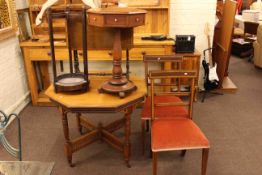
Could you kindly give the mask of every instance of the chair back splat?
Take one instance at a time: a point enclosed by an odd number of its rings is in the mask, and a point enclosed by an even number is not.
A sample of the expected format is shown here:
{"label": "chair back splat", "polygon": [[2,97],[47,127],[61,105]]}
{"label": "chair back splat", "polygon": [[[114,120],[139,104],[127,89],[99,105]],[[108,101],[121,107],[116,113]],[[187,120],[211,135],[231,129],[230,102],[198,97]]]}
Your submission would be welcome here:
{"label": "chair back splat", "polygon": [[[190,70],[183,70],[165,71],[161,71],[155,70],[157,71],[150,71],[149,74],[149,78],[151,82],[151,99],[152,113],[152,120],[153,120],[158,117],[156,116],[155,115],[155,108],[159,107],[168,106],[182,106],[187,107],[188,113],[188,118],[192,119],[193,101],[194,100],[195,80],[197,78],[197,74],[196,71]],[[177,90],[175,91],[170,91],[166,92],[166,91],[159,92],[159,89],[156,93],[155,84],[156,80],[162,81],[164,79],[176,79],[180,82],[185,80],[188,81],[189,85],[188,91],[182,91],[181,88],[177,88]],[[164,96],[162,95],[171,96],[176,96],[182,98],[186,100],[186,102],[182,101],[168,102],[156,102],[154,97],[158,96],[159,95]],[[170,83],[168,84],[164,84],[164,86],[168,86],[172,87],[177,86],[177,83]],[[160,85],[162,84],[158,84],[156,85]]]}
{"label": "chair back splat", "polygon": [[[145,73],[145,81],[148,88],[150,85],[149,75],[149,71],[154,70],[160,70],[163,65],[158,65],[161,64],[168,62],[172,64],[172,68],[180,70],[182,65],[183,58],[182,56],[172,55],[144,55],[143,59],[144,63]],[[160,67],[160,69],[155,67]]]}

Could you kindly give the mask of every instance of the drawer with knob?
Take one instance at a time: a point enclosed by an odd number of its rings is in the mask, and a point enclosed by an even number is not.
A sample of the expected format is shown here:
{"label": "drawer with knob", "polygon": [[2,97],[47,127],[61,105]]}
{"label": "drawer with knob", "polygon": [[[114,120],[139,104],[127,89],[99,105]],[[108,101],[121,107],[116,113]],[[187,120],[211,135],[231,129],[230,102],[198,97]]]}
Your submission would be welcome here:
{"label": "drawer with knob", "polygon": [[124,15],[109,15],[105,16],[105,25],[114,26],[127,26],[128,22],[128,16]]}
{"label": "drawer with knob", "polygon": [[[43,61],[47,60],[51,60],[51,53],[49,48],[35,48],[33,49],[34,48],[30,49],[29,48],[28,52],[30,60],[35,61],[39,61],[43,60]],[[55,55],[57,60],[67,60],[68,58],[68,50],[65,48],[59,48],[55,49]]]}
{"label": "drawer with knob", "polygon": [[104,23],[104,19],[102,15],[93,14],[89,14],[88,19],[88,23],[89,25],[98,26],[103,26]]}
{"label": "drawer with knob", "polygon": [[132,26],[139,26],[144,24],[145,22],[145,16],[143,15],[134,15],[130,16],[129,20],[129,24]]}

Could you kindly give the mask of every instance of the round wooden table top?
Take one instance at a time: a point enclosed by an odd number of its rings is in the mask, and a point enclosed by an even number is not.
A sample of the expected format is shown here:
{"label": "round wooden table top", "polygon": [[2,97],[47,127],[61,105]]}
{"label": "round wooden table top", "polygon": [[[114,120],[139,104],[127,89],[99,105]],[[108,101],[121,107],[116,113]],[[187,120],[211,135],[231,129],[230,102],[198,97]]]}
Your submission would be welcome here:
{"label": "round wooden table top", "polygon": [[83,93],[55,93],[53,84],[48,88],[45,93],[49,98],[57,104],[62,106],[72,111],[95,112],[116,112],[124,109],[130,106],[134,105],[143,101],[145,96],[147,92],[145,83],[144,79],[136,77],[132,77],[130,80],[137,86],[137,90],[136,90],[129,94],[124,98],[118,98],[120,96],[103,93],[98,93],[98,89],[103,82],[109,78],[108,76],[100,77],[102,76],[94,76],[90,78],[90,91]]}

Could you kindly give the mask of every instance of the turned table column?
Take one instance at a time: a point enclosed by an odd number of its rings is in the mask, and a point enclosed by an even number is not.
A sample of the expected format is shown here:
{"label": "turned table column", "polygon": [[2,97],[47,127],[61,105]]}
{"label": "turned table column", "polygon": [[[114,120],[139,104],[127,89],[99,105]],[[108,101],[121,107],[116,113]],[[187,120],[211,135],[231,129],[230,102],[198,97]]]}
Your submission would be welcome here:
{"label": "turned table column", "polygon": [[[124,41],[127,42],[129,41],[130,43],[125,43],[125,45],[129,45],[130,48],[133,44],[133,32],[132,28],[145,24],[145,17],[146,11],[138,9],[130,8],[125,8],[111,7],[109,8],[102,8],[92,9],[88,10],[88,24],[92,26],[107,28],[110,30],[110,28],[114,30],[114,37],[113,41],[106,41],[113,43],[113,62],[112,79],[106,81],[100,86],[99,92],[103,92],[113,94],[118,94],[122,98],[126,96],[126,94],[136,90],[135,84],[127,79],[126,77],[122,75],[122,66],[121,68],[122,60],[122,46]],[[130,36],[129,40],[121,36],[122,31],[125,31],[126,36]]]}

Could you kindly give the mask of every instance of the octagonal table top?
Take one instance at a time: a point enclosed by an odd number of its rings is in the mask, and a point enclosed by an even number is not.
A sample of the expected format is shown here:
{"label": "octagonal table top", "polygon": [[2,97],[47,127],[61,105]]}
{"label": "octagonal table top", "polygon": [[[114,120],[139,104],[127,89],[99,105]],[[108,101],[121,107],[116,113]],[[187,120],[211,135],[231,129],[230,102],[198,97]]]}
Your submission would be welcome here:
{"label": "octagonal table top", "polygon": [[144,79],[136,77],[131,77],[131,81],[137,86],[137,90],[129,94],[124,98],[119,98],[119,96],[105,93],[98,93],[98,89],[102,83],[111,77],[94,76],[90,78],[90,90],[84,93],[55,93],[53,84],[48,88],[45,93],[50,99],[58,105],[60,105],[69,110],[74,112],[115,112],[120,111],[128,107],[139,103],[143,101],[147,91]]}
{"label": "octagonal table top", "polygon": [[136,14],[146,14],[146,10],[139,9],[131,7],[119,8],[121,7],[110,7],[106,8],[98,8],[90,9],[89,8],[88,13],[101,14],[103,15],[112,14],[129,15]]}

